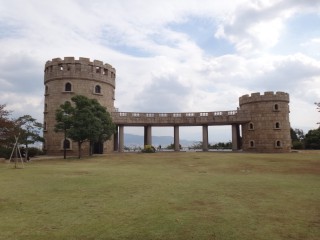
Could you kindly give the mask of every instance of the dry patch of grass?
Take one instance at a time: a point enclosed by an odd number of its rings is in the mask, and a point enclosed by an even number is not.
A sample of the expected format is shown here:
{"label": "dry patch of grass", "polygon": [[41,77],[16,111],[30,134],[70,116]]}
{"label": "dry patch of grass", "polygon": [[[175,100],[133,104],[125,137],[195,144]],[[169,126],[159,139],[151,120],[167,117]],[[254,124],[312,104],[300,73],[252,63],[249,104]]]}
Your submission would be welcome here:
{"label": "dry patch of grass", "polygon": [[26,165],[25,169],[14,170],[11,165],[0,163],[0,214],[2,221],[0,228],[0,239],[238,239],[319,239],[320,230],[320,152],[308,152],[285,154],[207,153],[112,154],[79,160],[75,159],[55,159],[34,161]]}

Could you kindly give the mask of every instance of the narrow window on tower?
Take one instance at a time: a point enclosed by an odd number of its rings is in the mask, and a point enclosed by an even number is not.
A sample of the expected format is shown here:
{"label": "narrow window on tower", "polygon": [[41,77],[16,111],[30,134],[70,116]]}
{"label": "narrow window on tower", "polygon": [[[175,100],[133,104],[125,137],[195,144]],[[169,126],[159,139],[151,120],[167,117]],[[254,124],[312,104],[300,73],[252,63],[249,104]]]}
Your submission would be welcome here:
{"label": "narrow window on tower", "polygon": [[281,148],[282,146],[282,145],[281,141],[277,140],[275,143],[275,147],[277,148]]}
{"label": "narrow window on tower", "polygon": [[96,85],[95,88],[94,92],[97,94],[101,94],[101,86],[100,85]]}
{"label": "narrow window on tower", "polygon": [[64,148],[65,146],[65,149],[71,149],[71,141],[68,139],[64,139],[60,142],[62,143],[61,146],[63,150]]}
{"label": "narrow window on tower", "polygon": [[72,91],[72,87],[71,82],[70,84],[69,82],[65,84],[65,92],[71,92]]}

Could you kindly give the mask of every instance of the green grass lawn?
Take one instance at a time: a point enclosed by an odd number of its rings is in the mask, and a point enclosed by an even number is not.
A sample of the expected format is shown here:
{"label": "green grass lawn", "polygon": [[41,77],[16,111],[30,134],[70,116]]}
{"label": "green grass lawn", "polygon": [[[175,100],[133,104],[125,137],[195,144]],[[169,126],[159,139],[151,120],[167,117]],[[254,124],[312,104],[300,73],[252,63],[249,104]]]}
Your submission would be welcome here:
{"label": "green grass lawn", "polygon": [[256,240],[261,239],[272,240],[283,239],[320,240],[320,151],[283,154],[215,153],[211,152],[139,154],[135,153],[113,154],[81,159],[56,159],[38,160],[25,164],[25,169],[14,169],[12,164],[0,162],[0,239],[47,239],[182,239]]}

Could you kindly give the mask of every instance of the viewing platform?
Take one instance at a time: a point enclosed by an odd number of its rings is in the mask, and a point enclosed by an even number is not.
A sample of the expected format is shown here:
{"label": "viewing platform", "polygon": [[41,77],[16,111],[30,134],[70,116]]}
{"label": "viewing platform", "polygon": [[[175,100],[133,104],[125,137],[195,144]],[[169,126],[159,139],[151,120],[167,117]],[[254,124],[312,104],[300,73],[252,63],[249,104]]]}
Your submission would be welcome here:
{"label": "viewing platform", "polygon": [[133,126],[173,126],[177,125],[182,126],[190,126],[213,125],[223,125],[240,124],[248,122],[251,120],[250,114],[246,111],[242,110],[233,110],[229,111],[200,112],[171,113],[152,113],[130,112],[112,112],[111,115],[114,123],[118,125]]}
{"label": "viewing platform", "polygon": [[236,150],[240,148],[240,138],[239,125],[247,123],[251,121],[251,116],[246,110],[237,110],[225,111],[203,112],[168,113],[152,113],[130,112],[112,112],[111,114],[113,121],[118,127],[119,133],[115,135],[114,145],[114,149],[122,152],[124,148],[124,127],[131,126],[144,126],[144,145],[152,145],[152,134],[151,127],[173,127],[174,135],[174,151],[180,151],[179,136],[179,127],[184,126],[202,126],[202,132],[203,150],[208,152],[208,126],[213,125],[232,125],[232,149]]}

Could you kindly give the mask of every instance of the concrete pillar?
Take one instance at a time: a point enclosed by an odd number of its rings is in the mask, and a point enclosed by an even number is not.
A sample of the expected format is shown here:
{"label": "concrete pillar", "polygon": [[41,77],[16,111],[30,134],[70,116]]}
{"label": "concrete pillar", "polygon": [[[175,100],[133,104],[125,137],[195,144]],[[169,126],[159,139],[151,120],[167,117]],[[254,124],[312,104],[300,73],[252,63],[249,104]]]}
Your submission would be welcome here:
{"label": "concrete pillar", "polygon": [[117,151],[121,152],[124,152],[124,127],[125,126],[121,125],[119,127],[119,150]]}
{"label": "concrete pillar", "polygon": [[239,149],[239,143],[240,145],[239,141],[240,137],[239,125],[237,124],[232,124],[232,151],[235,151]]}
{"label": "concrete pillar", "polygon": [[152,145],[152,128],[149,124],[148,126],[144,126],[144,145]]}
{"label": "concrete pillar", "polygon": [[238,142],[237,147],[239,151],[242,147],[242,142],[241,135],[242,127],[240,132],[240,124],[238,124],[237,131],[237,144]]}
{"label": "concrete pillar", "polygon": [[180,151],[179,135],[179,127],[180,126],[176,125],[174,127],[174,151]]}
{"label": "concrete pillar", "polygon": [[203,141],[202,146],[202,150],[204,151],[208,151],[208,125],[203,125],[202,128]]}
{"label": "concrete pillar", "polygon": [[147,126],[144,126],[144,146],[147,145],[148,145],[147,140]]}
{"label": "concrete pillar", "polygon": [[114,151],[118,151],[119,147],[119,138],[118,135],[119,137],[118,133],[119,135],[118,126],[116,126],[116,133],[114,133]]}

